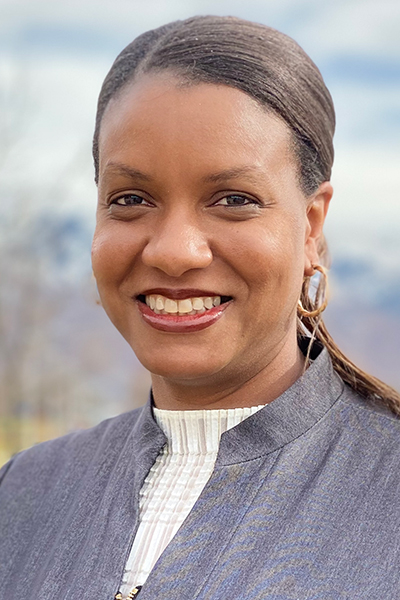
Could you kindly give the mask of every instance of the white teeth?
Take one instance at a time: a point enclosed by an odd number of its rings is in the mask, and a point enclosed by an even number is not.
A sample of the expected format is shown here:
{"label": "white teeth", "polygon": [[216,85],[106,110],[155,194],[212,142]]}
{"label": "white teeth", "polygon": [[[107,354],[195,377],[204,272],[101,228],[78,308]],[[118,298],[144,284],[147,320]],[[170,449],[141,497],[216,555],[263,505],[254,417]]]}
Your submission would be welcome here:
{"label": "white teeth", "polygon": [[192,301],[193,309],[197,311],[202,309],[204,306],[203,298],[197,297],[199,298],[193,298]]}
{"label": "white teeth", "polygon": [[213,298],[209,297],[206,297],[204,300],[204,305],[206,309],[211,309],[213,306]]}
{"label": "white teeth", "polygon": [[158,310],[164,310],[164,298],[161,296],[157,296],[156,299],[155,308]]}
{"label": "white teeth", "polygon": [[221,296],[185,298],[186,299],[176,300],[159,295],[152,294],[145,297],[146,304],[157,314],[167,314],[192,315],[201,314],[221,304]]}
{"label": "white teeth", "polygon": [[178,302],[179,313],[184,313],[182,314],[190,313],[193,309],[192,302],[190,298],[186,299],[180,300]]}
{"label": "white teeth", "polygon": [[172,299],[166,298],[164,304],[164,309],[167,313],[172,314],[176,314],[178,311],[178,302]]}

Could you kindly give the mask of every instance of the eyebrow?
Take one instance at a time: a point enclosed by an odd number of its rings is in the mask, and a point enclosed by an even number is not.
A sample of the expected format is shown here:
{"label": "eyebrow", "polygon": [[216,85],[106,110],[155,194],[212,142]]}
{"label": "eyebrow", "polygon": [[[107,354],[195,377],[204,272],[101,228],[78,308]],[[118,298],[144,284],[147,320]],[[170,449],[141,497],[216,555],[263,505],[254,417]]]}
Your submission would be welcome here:
{"label": "eyebrow", "polygon": [[[244,166],[240,167],[237,167],[226,169],[216,173],[209,174],[202,178],[203,181],[207,183],[220,183],[228,180],[247,176],[250,180],[252,174],[260,173],[263,170],[259,167]],[[141,171],[122,163],[109,162],[105,168],[105,173],[110,171],[127,176],[131,178],[148,182],[153,181],[153,178],[149,175]]]}
{"label": "eyebrow", "polygon": [[261,169],[258,167],[246,166],[241,167],[237,167],[224,170],[217,173],[211,174],[204,177],[203,180],[204,182],[215,183],[220,183],[228,180],[246,176],[250,179],[252,174],[260,173]]}
{"label": "eyebrow", "polygon": [[147,182],[152,181],[152,177],[145,173],[122,163],[109,162],[106,166],[104,170],[105,174],[110,171],[119,174],[125,175],[131,178],[138,180],[146,181]]}

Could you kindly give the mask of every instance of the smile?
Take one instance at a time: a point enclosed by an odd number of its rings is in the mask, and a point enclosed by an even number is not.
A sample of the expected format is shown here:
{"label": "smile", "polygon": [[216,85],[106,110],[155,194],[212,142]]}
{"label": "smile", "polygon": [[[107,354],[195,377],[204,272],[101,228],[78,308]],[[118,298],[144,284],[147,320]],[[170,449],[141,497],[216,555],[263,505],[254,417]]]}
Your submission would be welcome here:
{"label": "smile", "polygon": [[156,329],[167,332],[176,333],[187,333],[201,330],[210,326],[218,320],[223,314],[232,301],[232,297],[215,295],[211,296],[197,296],[182,298],[171,298],[167,296],[159,294],[147,294],[137,296],[137,304],[144,320],[151,326]]}
{"label": "smile", "polygon": [[221,296],[207,297],[199,297],[187,298],[179,300],[172,299],[161,295],[146,295],[145,300],[146,304],[157,314],[169,314],[188,315],[201,314],[210,309],[221,304]]}

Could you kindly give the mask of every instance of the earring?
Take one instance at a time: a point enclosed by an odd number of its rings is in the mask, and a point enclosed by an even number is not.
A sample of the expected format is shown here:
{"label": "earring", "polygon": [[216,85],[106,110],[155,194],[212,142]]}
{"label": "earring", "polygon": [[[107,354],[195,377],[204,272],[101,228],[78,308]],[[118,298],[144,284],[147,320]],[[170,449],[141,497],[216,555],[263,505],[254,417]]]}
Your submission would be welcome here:
{"label": "earring", "polygon": [[314,318],[319,316],[324,311],[327,306],[328,302],[327,296],[328,284],[328,280],[327,271],[324,266],[318,265],[311,265],[316,273],[316,271],[320,272],[324,279],[323,301],[316,309],[311,311],[307,311],[303,306],[300,298],[298,302],[297,310],[300,318]]}
{"label": "earring", "polygon": [[97,284],[94,274],[93,270],[91,278],[93,282],[94,280],[95,292],[95,301],[96,305],[100,306],[102,305],[101,303],[100,296],[98,291]]}

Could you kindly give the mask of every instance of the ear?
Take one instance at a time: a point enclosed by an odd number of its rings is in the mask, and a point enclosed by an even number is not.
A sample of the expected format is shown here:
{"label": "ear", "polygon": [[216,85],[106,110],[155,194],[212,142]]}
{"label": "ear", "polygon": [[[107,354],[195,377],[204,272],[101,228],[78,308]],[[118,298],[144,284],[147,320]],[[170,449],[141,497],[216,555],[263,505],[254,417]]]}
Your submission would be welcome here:
{"label": "ear", "polygon": [[319,245],[323,232],[323,227],[329,204],[333,194],[333,189],[331,183],[327,181],[321,184],[316,192],[309,198],[306,215],[306,230],[304,264],[304,276],[312,276],[314,272],[313,264],[319,264],[319,255],[318,251]]}

